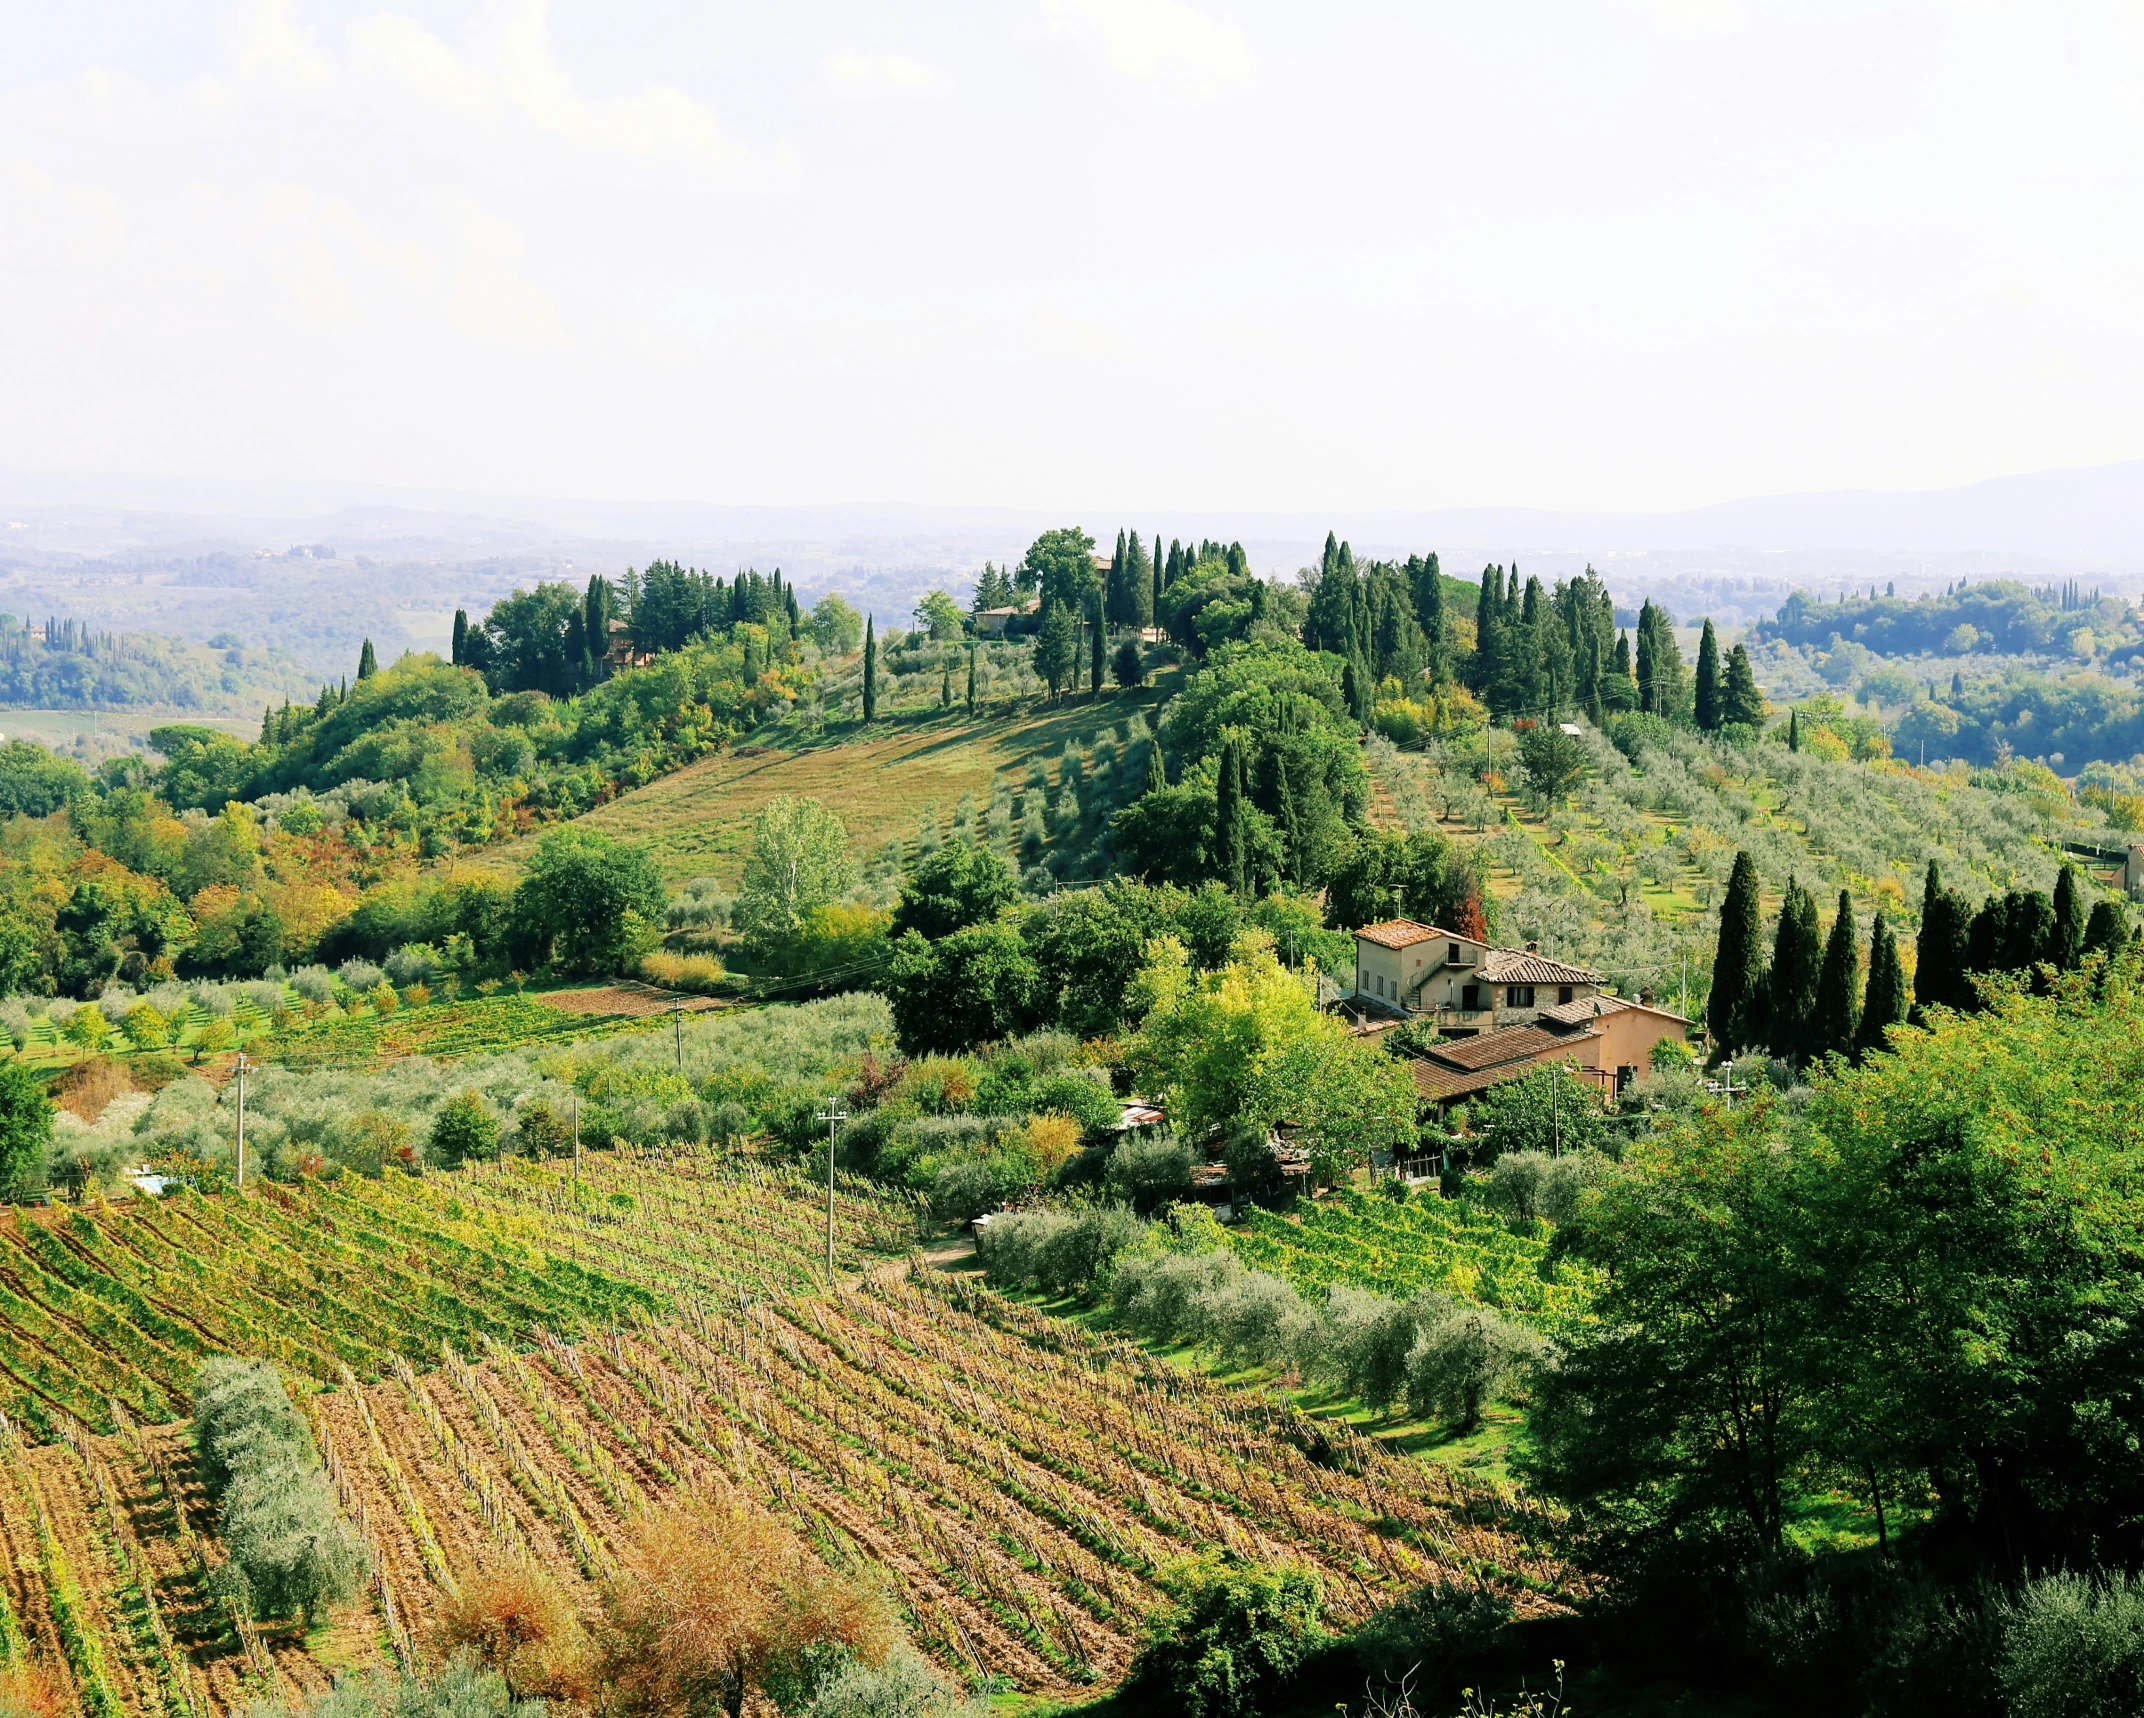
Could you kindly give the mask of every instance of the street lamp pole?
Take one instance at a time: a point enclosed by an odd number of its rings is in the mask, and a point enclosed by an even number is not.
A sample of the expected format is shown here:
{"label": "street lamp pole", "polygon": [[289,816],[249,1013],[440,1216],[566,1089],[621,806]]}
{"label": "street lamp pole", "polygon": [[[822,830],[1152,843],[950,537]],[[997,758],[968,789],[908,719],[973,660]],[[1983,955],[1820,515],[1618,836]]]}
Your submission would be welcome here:
{"label": "street lamp pole", "polygon": [[827,1186],[826,1261],[828,1287],[833,1285],[835,1265],[834,1221],[835,1203],[835,1160],[836,1130],[839,1122],[848,1119],[848,1112],[837,1108],[830,1102],[828,1110],[816,1117],[829,1123],[829,1162]]}

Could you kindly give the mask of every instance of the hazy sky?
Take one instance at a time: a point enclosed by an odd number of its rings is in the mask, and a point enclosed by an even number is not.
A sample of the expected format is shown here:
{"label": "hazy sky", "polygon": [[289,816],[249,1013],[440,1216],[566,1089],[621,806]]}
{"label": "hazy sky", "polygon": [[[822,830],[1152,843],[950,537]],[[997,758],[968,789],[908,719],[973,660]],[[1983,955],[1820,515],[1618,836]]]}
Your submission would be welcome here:
{"label": "hazy sky", "polygon": [[2144,5],[1633,0],[1276,4],[1236,0],[1032,0],[875,4],[255,0],[226,11],[176,0],[16,2],[0,60],[0,464],[210,476],[316,477],[627,498],[1301,508],[1502,504],[1656,509],[1800,488],[1943,486],[1997,473],[2144,457]]}

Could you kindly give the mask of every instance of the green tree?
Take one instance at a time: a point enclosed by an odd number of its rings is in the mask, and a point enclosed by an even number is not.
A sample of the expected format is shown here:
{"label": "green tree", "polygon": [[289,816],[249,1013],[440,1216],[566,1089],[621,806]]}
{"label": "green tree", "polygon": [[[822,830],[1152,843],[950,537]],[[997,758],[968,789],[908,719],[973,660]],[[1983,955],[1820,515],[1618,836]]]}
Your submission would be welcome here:
{"label": "green tree", "polygon": [[1222,881],[1239,898],[1249,890],[1249,847],[1247,806],[1245,801],[1242,741],[1232,736],[1223,743],[1216,791],[1213,851]]}
{"label": "green tree", "polygon": [[1738,641],[1729,652],[1720,700],[1720,720],[1722,726],[1740,726],[1761,730],[1766,716],[1764,698],[1756,682],[1746,647]]}
{"label": "green tree", "polygon": [[454,612],[450,650],[450,663],[455,666],[464,666],[467,662],[467,642],[470,629],[466,611],[458,607]]}
{"label": "green tree", "polygon": [[977,647],[973,643],[968,647],[965,694],[965,712],[971,720],[976,716],[978,708],[978,672]]}
{"label": "green tree", "polygon": [[822,598],[814,605],[809,626],[814,641],[822,653],[829,658],[844,657],[857,649],[863,640],[866,628],[865,619],[852,604],[839,595],[831,594]]}
{"label": "green tree", "polygon": [[2087,927],[2083,945],[2083,954],[2101,954],[2111,959],[2125,950],[2131,938],[2129,921],[2122,907],[2110,900],[2101,900],[2094,905]]}
{"label": "green tree", "polygon": [[1962,896],[1943,887],[1938,861],[1931,859],[1926,870],[1916,953],[1915,1002],[1923,1009],[1940,1006],[1962,1011],[1970,1008],[1974,1001],[1967,974],[1970,920]]}
{"label": "green tree", "polygon": [[1731,1055],[1758,1041],[1763,1027],[1765,985],[1760,928],[1760,884],[1752,857],[1745,849],[1737,853],[1721,908],[1720,929],[1706,1018],[1716,1054]]}
{"label": "green tree", "polygon": [[933,943],[911,929],[894,942],[890,960],[876,984],[887,997],[902,1050],[909,1055],[952,1054],[1038,1025],[1042,996],[1040,974],[1017,929],[1000,919],[967,926]]}
{"label": "green tree", "polygon": [[926,594],[915,606],[913,617],[919,631],[925,633],[934,642],[948,642],[961,638],[965,631],[965,619],[958,605],[950,595],[941,589],[934,589]]}
{"label": "green tree", "polygon": [[20,1199],[43,1177],[54,1130],[54,1110],[42,1083],[20,1060],[0,1063],[0,1199]]}
{"label": "green tree", "polygon": [[1724,688],[1722,683],[1717,639],[1713,622],[1708,616],[1704,621],[1696,666],[1694,696],[1694,719],[1698,728],[1708,732],[1718,729],[1723,723]]}
{"label": "green tree", "polygon": [[1825,945],[1815,992],[1815,1004],[1809,1027],[1808,1050],[1812,1058],[1831,1052],[1848,1055],[1854,1047],[1861,1009],[1857,994],[1859,973],[1856,934],[1850,895],[1842,889],[1834,922]]}
{"label": "green tree", "polygon": [[1082,613],[1099,585],[1094,560],[1095,540],[1075,526],[1044,531],[1030,546],[1017,573],[1021,590],[1038,590],[1041,610],[1046,615],[1052,606],[1063,606],[1071,616]]}
{"label": "green tree", "polygon": [[1018,898],[1018,885],[1005,861],[992,850],[957,839],[943,843],[911,864],[903,878],[899,903],[893,915],[892,934],[897,937],[912,929],[933,941],[967,926],[992,919]]}
{"label": "green tree", "polygon": [[2087,923],[2087,914],[2075,866],[2065,863],[2060,869],[2053,897],[2054,933],[2048,957],[2059,971],[2073,971],[2080,965]]}
{"label": "green tree", "polygon": [[497,1155],[501,1131],[496,1115],[482,1094],[470,1088],[448,1097],[436,1110],[429,1136],[430,1155],[443,1167],[454,1167],[469,1161],[490,1159]]}
{"label": "green tree", "polygon": [[1888,1049],[1890,1029],[1906,1020],[1908,1003],[1905,979],[1893,934],[1880,909],[1872,925],[1870,959],[1863,1004],[1854,1039],[1854,1054],[1858,1060],[1872,1051]]}
{"label": "green tree", "polygon": [[1100,598],[1098,594],[1091,601],[1089,640],[1089,691],[1098,697],[1102,685],[1107,636],[1107,629],[1103,617]]}
{"label": "green tree", "polygon": [[1112,661],[1112,674],[1118,685],[1127,690],[1135,689],[1144,684],[1145,672],[1138,644],[1129,638],[1119,646]]}
{"label": "green tree", "polygon": [[864,653],[862,675],[862,710],[864,722],[869,723],[877,718],[877,651],[875,639],[875,616],[867,617],[864,638]]}
{"label": "green tree", "polygon": [[513,897],[517,934],[568,973],[616,973],[630,970],[657,940],[668,900],[649,845],[624,844],[585,826],[571,825],[548,832],[541,840]]}
{"label": "green tree", "polygon": [[356,676],[360,682],[370,679],[378,672],[377,656],[372,642],[368,637],[363,640]]}
{"label": "green tree", "polygon": [[1042,624],[1034,646],[1035,668],[1054,697],[1063,686],[1076,681],[1078,667],[1076,627],[1071,609],[1062,603],[1045,605]]}
{"label": "green tree", "polygon": [[756,817],[732,915],[732,926],[757,950],[769,954],[799,932],[808,913],[836,902],[856,883],[855,865],[849,853],[847,832],[838,816],[817,799],[782,796],[768,802]]}
{"label": "green tree", "polygon": [[1547,809],[1552,809],[1567,798],[1584,778],[1590,760],[1584,741],[1563,731],[1560,724],[1543,722],[1526,731],[1520,742],[1521,763],[1531,786]]}
{"label": "green tree", "polygon": [[1818,980],[1822,961],[1822,946],[1813,896],[1795,879],[1789,880],[1777,925],[1767,987],[1769,1045],[1774,1056],[1799,1064],[1808,1060],[1814,1046]]}
{"label": "green tree", "polygon": [[1083,1038],[1114,1037],[1137,1022],[1126,999],[1131,985],[1141,968],[1147,943],[1175,928],[1187,898],[1181,889],[1117,878],[1100,888],[1066,892],[1041,903],[1023,922],[1021,934],[1039,972],[1042,1015]]}
{"label": "green tree", "polygon": [[1315,1573],[1300,1567],[1262,1567],[1229,1552],[1208,1553],[1199,1559],[1168,1565],[1157,1576],[1167,1601],[1151,1615],[1122,1693],[1140,1710],[1167,1711],[1188,1718],[1258,1718],[1325,1639],[1319,1626],[1323,1598]]}

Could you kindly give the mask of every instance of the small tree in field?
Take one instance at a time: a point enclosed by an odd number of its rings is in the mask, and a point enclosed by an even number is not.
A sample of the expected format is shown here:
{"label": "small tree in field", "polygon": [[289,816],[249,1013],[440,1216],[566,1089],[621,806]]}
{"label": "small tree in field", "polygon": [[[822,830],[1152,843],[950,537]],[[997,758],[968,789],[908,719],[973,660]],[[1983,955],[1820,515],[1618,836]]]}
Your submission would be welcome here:
{"label": "small tree in field", "polygon": [[53,1134],[53,1107],[45,1093],[43,1083],[17,1060],[0,1065],[0,1198],[17,1197],[27,1189],[43,1167]]}
{"label": "small tree in field", "polygon": [[455,1167],[466,1161],[495,1156],[500,1138],[498,1121],[481,1094],[473,1090],[465,1090],[447,1099],[435,1115],[429,1141],[432,1155],[442,1166]]}

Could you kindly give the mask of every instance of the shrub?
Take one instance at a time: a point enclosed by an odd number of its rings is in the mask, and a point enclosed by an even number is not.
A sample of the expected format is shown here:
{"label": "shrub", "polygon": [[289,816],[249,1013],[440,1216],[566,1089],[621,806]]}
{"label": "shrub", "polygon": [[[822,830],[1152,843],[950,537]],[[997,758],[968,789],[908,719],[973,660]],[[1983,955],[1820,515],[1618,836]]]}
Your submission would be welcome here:
{"label": "shrub", "polygon": [[496,1156],[500,1137],[498,1120],[480,1092],[466,1089],[445,1100],[435,1115],[429,1138],[430,1152],[436,1163],[452,1168],[469,1159]]}
{"label": "shrub", "polygon": [[1168,1133],[1125,1141],[1110,1155],[1104,1175],[1109,1188],[1118,1198],[1147,1214],[1174,1200],[1187,1196],[1192,1189],[1192,1156],[1188,1147]]}
{"label": "shrub", "polygon": [[137,1048],[153,1049],[166,1047],[170,1041],[170,1023],[160,1011],[145,1000],[134,1004],[125,1014],[122,1024],[129,1041]]}
{"label": "shrub", "polygon": [[482,1668],[497,1673],[515,1696],[551,1696],[571,1699],[584,1693],[579,1663],[587,1643],[569,1600],[540,1570],[523,1566],[491,1571],[466,1580],[442,1611],[437,1636],[450,1655],[465,1650]]}
{"label": "shrub", "polygon": [[243,1718],[545,1718],[549,1708],[541,1700],[516,1701],[502,1677],[481,1667],[464,1655],[432,1677],[403,1676],[384,1671],[338,1680],[332,1691],[308,1698],[256,1701],[242,1709]]}
{"label": "shrub", "polygon": [[2099,1580],[2067,1571],[2035,1580],[1999,1608],[2003,1639],[1997,1673],[2012,1718],[2128,1718],[2144,1709],[2144,1579],[2118,1573]]}
{"label": "shrub", "polygon": [[1355,1647],[1367,1671],[1388,1677],[1402,1676],[1419,1666],[1432,1679],[1448,1679],[1491,1650],[1516,1613],[1509,1598],[1477,1585],[1463,1585],[1440,1576],[1376,1613],[1356,1634]]}
{"label": "shrub", "polygon": [[290,977],[290,985],[303,1001],[317,1006],[333,1001],[335,993],[335,977],[325,966],[310,965],[301,968]]}
{"label": "shrub", "polygon": [[665,988],[704,994],[714,994],[727,974],[720,960],[709,954],[679,954],[657,949],[643,956],[639,964],[640,976],[651,983]]}
{"label": "shrub", "polygon": [[384,976],[381,969],[371,962],[359,957],[345,961],[337,971],[337,977],[350,990],[359,994],[374,991],[382,981]]}
{"label": "shrub", "polygon": [[441,969],[440,952],[429,943],[407,943],[392,952],[385,962],[385,975],[398,988],[424,983]]}
{"label": "shrub", "polygon": [[1007,1161],[999,1157],[959,1161],[942,1166],[933,1180],[930,1194],[932,1214],[943,1222],[966,1223],[997,1206],[1017,1183],[1009,1178]]}
{"label": "shrub", "polygon": [[1168,1599],[1153,1613],[1121,1696],[1191,1718],[1252,1718],[1265,1711],[1323,1638],[1319,1623],[1323,1597],[1315,1574],[1298,1566],[1261,1567],[1231,1554],[1211,1554],[1166,1566],[1156,1578]]}
{"label": "shrub", "polygon": [[1541,1356],[1545,1347],[1537,1335],[1488,1308],[1446,1303],[1433,1318],[1423,1321],[1405,1358],[1405,1381],[1408,1403],[1416,1413],[1452,1422],[1460,1433],[1471,1432],[1478,1424],[1484,1402],[1516,1383]]}
{"label": "shrub", "polygon": [[211,1492],[220,1502],[220,1532],[254,1605],[265,1615],[305,1614],[316,1619],[324,1607],[354,1595],[367,1575],[364,1546],[337,1510],[324,1468],[307,1428],[291,1404],[272,1363],[218,1357],[202,1364],[194,1383],[194,1432]]}
{"label": "shrub", "polygon": [[878,1667],[852,1661],[842,1664],[820,1685],[808,1710],[809,1718],[972,1718],[985,1718],[988,1700],[974,1700],[911,1649],[894,1650]]}
{"label": "shrub", "polygon": [[1139,1238],[1140,1224],[1127,1208],[1115,1205],[1092,1207],[1078,1212],[1042,1211],[1007,1214],[994,1219],[978,1236],[977,1251],[990,1281],[998,1286],[1021,1287],[1032,1283],[1052,1293],[1089,1295],[1104,1277],[1112,1261]]}

